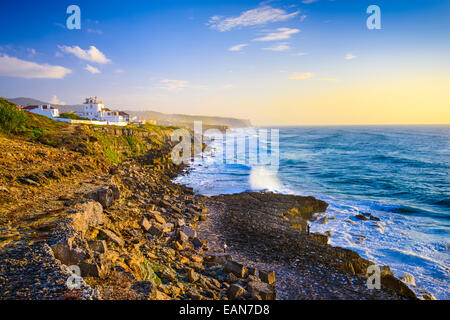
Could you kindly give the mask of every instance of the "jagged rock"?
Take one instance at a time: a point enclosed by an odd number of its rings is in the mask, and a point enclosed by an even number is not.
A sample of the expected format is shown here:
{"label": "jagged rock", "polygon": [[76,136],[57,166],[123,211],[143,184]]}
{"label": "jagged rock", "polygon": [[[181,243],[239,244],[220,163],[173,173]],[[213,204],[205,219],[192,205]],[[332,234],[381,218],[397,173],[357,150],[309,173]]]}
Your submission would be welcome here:
{"label": "jagged rock", "polygon": [[231,283],[235,283],[241,280],[239,279],[241,278],[239,278],[235,275],[232,273],[228,273],[226,277],[227,282]]}
{"label": "jagged rock", "polygon": [[76,231],[80,231],[83,237],[89,227],[95,227],[103,224],[104,220],[103,213],[103,209],[100,203],[91,200],[89,201],[83,202],[75,204],[73,208],[74,210],[70,211],[68,217],[72,220],[70,226]]}
{"label": "jagged rock", "polygon": [[266,283],[271,284],[275,283],[275,271],[269,272],[260,271],[259,276],[261,280],[262,281]]}
{"label": "jagged rock", "polygon": [[189,241],[189,237],[182,231],[178,231],[177,234],[177,239],[182,243],[188,242]]}
{"label": "jagged rock", "polygon": [[199,280],[200,278],[199,274],[195,272],[192,268],[188,268],[186,272],[188,280],[192,283],[193,283]]}
{"label": "jagged rock", "polygon": [[396,278],[391,274],[382,274],[381,277],[381,285],[383,289],[387,289],[391,291],[395,292],[407,298],[412,299],[417,299],[416,295],[414,293],[408,286],[398,279]]}
{"label": "jagged rock", "polygon": [[172,244],[173,248],[178,251],[182,251],[184,248],[180,242],[176,241],[175,240]]}
{"label": "jagged rock", "polygon": [[118,245],[122,247],[123,247],[125,243],[123,239],[118,236],[113,232],[109,230],[105,229],[100,229],[99,232],[105,237],[114,242]]}
{"label": "jagged rock", "polygon": [[248,268],[248,272],[250,276],[258,277],[259,275],[259,270],[257,268],[249,267]]}
{"label": "jagged rock", "polygon": [[158,237],[162,237],[165,233],[163,228],[162,225],[155,223],[154,222],[148,231],[151,235]]}
{"label": "jagged rock", "polygon": [[89,258],[88,252],[79,248],[72,248],[72,244],[71,239],[59,242],[51,246],[51,248],[56,259],[60,260],[62,264],[69,266],[73,265],[77,265],[81,262]]}
{"label": "jagged rock", "polygon": [[364,221],[368,220],[368,219],[365,215],[359,214],[354,217],[359,220]]}
{"label": "jagged rock", "polygon": [[86,198],[91,199],[100,203],[103,207],[103,208],[107,208],[111,206],[113,204],[114,200],[113,192],[111,189],[105,188],[100,188],[102,189],[95,190],[91,192],[86,195]]}
{"label": "jagged rock", "polygon": [[186,226],[182,228],[181,227],[181,231],[191,239],[195,238],[196,236],[197,238],[197,234],[196,230],[193,229],[187,226]]}
{"label": "jagged rock", "polygon": [[201,256],[197,255],[193,254],[195,255],[191,255],[191,260],[197,263],[199,263],[203,262],[203,258]]}
{"label": "jagged rock", "polygon": [[232,273],[239,278],[245,278],[246,275],[248,270],[247,269],[246,267],[241,264],[237,262],[231,261],[227,261],[227,262],[224,267],[224,271]]}
{"label": "jagged rock", "polygon": [[82,262],[78,264],[81,272],[81,276],[84,277],[93,277],[97,278],[100,277],[100,273],[101,273],[99,266],[95,263],[91,262]]}
{"label": "jagged rock", "polygon": [[256,298],[260,297],[264,300],[275,300],[276,298],[276,294],[275,289],[271,286],[269,284],[258,281],[250,281],[248,284],[248,290],[252,297]]}
{"label": "jagged rock", "polygon": [[159,291],[154,283],[149,281],[139,281],[133,283],[130,288],[133,291],[137,294],[137,298],[143,300],[171,300],[171,298],[165,294]]}
{"label": "jagged rock", "polygon": [[399,279],[404,282],[413,286],[416,286],[415,279],[413,275],[409,274],[405,274],[404,276]]}
{"label": "jagged rock", "polygon": [[185,226],[186,224],[184,219],[178,218],[176,222],[176,226],[179,228],[181,228]]}
{"label": "jagged rock", "polygon": [[313,240],[323,244],[327,244],[328,242],[328,236],[318,233],[311,233],[310,236]]}
{"label": "jagged rock", "polygon": [[163,218],[159,212],[155,211],[150,211],[149,214],[156,222],[163,225],[167,223],[165,219]]}
{"label": "jagged rock", "polygon": [[236,300],[240,298],[244,295],[245,291],[245,289],[241,286],[236,284],[232,284],[228,289],[227,294],[229,299],[232,300]]}
{"label": "jagged rock", "polygon": [[105,240],[90,240],[92,241],[88,241],[88,244],[90,249],[95,252],[102,253],[106,253],[107,251],[107,245]]}
{"label": "jagged rock", "polygon": [[165,268],[161,274],[160,277],[163,279],[165,279],[172,282],[176,282],[178,281],[174,272],[168,268]]}
{"label": "jagged rock", "polygon": [[150,221],[148,220],[146,219],[148,218],[143,217],[139,223],[139,224],[143,230],[147,232],[151,227],[152,225]]}

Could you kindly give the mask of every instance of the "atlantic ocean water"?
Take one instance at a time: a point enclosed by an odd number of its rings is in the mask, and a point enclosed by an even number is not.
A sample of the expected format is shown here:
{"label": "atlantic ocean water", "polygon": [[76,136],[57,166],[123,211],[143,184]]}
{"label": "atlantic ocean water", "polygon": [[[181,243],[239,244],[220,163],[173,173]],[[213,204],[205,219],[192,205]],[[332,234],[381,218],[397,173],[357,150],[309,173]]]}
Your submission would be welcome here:
{"label": "atlantic ocean water", "polygon": [[[175,180],[193,188],[197,193],[208,195],[235,193],[247,191],[266,190],[283,193],[314,196],[329,203],[327,211],[318,218],[327,217],[328,223],[312,222],[312,232],[332,231],[329,244],[351,249],[377,264],[390,266],[396,276],[401,277],[408,273],[415,277],[416,287],[410,286],[415,290],[425,289],[439,299],[450,299],[450,126],[343,126],[339,127],[280,127],[279,132],[279,166],[276,172],[261,166],[231,163],[219,157],[208,156],[192,164],[189,175],[180,176]],[[358,220],[355,215],[369,213],[381,220]],[[249,135],[245,130],[238,130],[233,133],[237,138]],[[213,149],[220,152],[225,144],[212,142]],[[247,149],[250,153],[258,151]]]}

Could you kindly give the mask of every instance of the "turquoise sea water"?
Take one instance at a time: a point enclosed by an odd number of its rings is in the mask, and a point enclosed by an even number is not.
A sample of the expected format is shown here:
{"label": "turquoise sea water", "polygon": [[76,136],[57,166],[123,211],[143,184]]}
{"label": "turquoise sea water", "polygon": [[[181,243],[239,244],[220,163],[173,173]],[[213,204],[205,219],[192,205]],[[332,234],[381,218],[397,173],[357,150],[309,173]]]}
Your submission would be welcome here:
{"label": "turquoise sea water", "polygon": [[[329,219],[327,224],[313,223],[312,231],[333,231],[330,244],[352,249],[376,263],[389,265],[398,277],[408,273],[415,276],[417,287],[426,289],[440,299],[450,299],[450,260],[449,256],[450,208],[450,126],[363,126],[350,127],[291,127],[279,128],[280,159],[278,172],[274,173],[257,166],[227,163],[219,158],[207,157],[201,162],[193,163],[190,175],[180,176],[177,181],[193,187],[198,193],[209,195],[268,189],[277,192],[304,195],[311,195],[330,203],[326,215]],[[359,213],[370,213],[382,221],[361,221],[353,217]],[[243,138],[246,133],[238,130],[234,136]],[[223,144],[212,144],[220,152]],[[249,149],[250,154],[258,151]]]}

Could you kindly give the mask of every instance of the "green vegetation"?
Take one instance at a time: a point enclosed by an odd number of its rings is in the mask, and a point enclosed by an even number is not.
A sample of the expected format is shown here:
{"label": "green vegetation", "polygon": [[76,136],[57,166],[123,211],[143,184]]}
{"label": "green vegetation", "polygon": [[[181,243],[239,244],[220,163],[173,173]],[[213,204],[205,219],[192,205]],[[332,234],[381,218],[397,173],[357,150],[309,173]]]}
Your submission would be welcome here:
{"label": "green vegetation", "polygon": [[76,114],[72,113],[62,113],[61,115],[60,113],[60,118],[63,118],[75,120],[88,120],[88,119],[81,117]]}
{"label": "green vegetation", "polygon": [[14,104],[3,98],[0,98],[0,133],[7,135],[13,134],[22,136],[28,140],[33,141],[44,139],[45,136],[56,132],[63,128],[67,127],[67,124],[54,121],[44,116],[37,115],[29,112],[20,110]]}
{"label": "green vegetation", "polygon": [[143,281],[150,281],[156,284],[156,285],[160,285],[161,283],[161,279],[156,275],[155,270],[155,266],[148,259],[144,259],[144,262],[140,265],[140,269],[141,277]]}
{"label": "green vegetation", "polygon": [[[55,121],[47,117],[21,110],[4,98],[0,98],[0,134],[9,137],[22,139],[47,145],[53,147],[78,152],[95,158],[102,162],[118,164],[128,158],[144,155],[151,148],[159,148],[163,146],[173,128],[148,124],[142,126],[132,125],[125,127],[109,127],[93,125],[76,125]],[[74,119],[79,117],[72,113],[64,113],[63,117]],[[121,130],[132,130],[133,134],[125,133]]]}
{"label": "green vegetation", "polygon": [[23,131],[26,123],[27,119],[26,115],[13,104],[6,100],[7,99],[0,98],[0,129],[5,133],[19,133]]}

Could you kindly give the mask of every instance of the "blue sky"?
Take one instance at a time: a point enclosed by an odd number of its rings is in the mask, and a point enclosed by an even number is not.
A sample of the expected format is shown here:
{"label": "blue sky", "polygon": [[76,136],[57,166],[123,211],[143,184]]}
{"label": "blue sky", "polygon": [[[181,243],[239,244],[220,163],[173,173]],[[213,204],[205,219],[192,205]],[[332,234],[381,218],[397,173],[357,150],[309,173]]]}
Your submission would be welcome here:
{"label": "blue sky", "polygon": [[[25,96],[52,102],[81,103],[85,96],[99,96],[108,105],[130,109],[149,109],[158,111],[243,117],[252,119],[256,124],[332,124],[333,112],[340,105],[333,105],[335,100],[353,106],[345,117],[335,123],[358,123],[376,112],[376,106],[356,98],[368,94],[385,95],[393,85],[406,96],[408,89],[420,87],[419,81],[433,82],[432,88],[418,97],[412,97],[411,101],[431,101],[428,95],[435,97],[426,109],[433,112],[433,119],[447,117],[444,107],[449,95],[436,96],[448,83],[450,48],[450,1],[364,1],[325,0],[311,1],[149,1],[3,1],[0,5],[0,96],[9,97]],[[67,18],[66,9],[72,3],[81,8],[81,30],[69,30],[65,27]],[[367,30],[367,6],[375,4],[381,8],[382,30]],[[378,117],[375,122],[400,122],[393,114]],[[359,105],[369,111],[355,117]],[[392,97],[386,104],[397,105],[399,97]],[[417,110],[409,122],[421,116],[422,110]],[[399,114],[411,109],[405,104]],[[290,117],[287,122],[280,113]]]}

